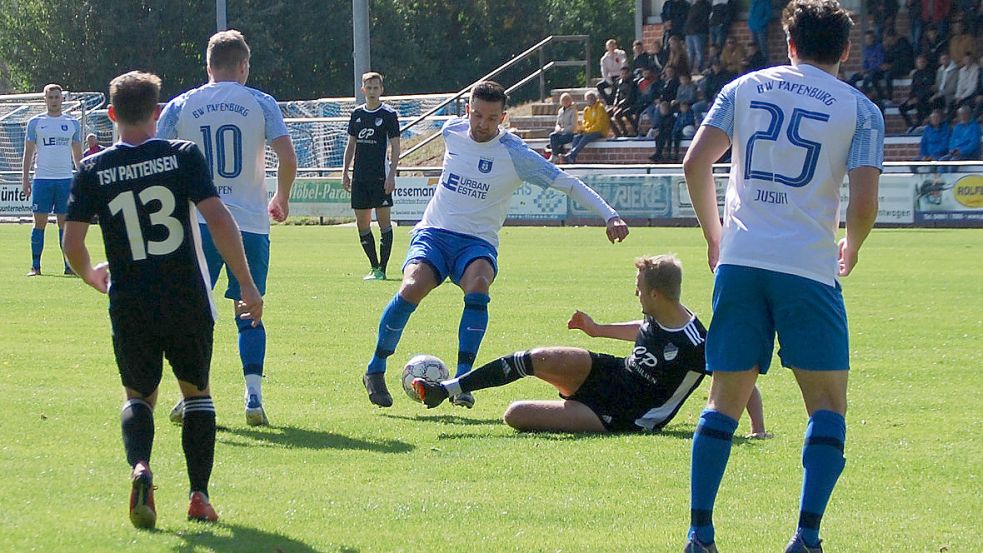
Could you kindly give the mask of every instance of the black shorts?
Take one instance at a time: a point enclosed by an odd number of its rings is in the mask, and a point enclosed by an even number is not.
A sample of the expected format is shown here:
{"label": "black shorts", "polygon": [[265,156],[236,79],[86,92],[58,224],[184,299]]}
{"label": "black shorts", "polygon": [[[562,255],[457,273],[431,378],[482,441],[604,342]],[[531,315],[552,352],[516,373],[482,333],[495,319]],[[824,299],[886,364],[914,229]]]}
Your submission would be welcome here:
{"label": "black shorts", "polygon": [[162,375],[162,358],[166,357],[177,379],[193,384],[201,391],[208,387],[213,341],[213,329],[208,327],[196,333],[169,335],[158,335],[141,332],[117,331],[113,337],[113,346],[122,383],[125,387],[133,389],[147,397],[158,388]]}
{"label": "black shorts", "polygon": [[560,397],[582,403],[594,412],[608,431],[613,432],[643,431],[645,429],[634,422],[659,403],[653,395],[652,386],[645,380],[625,370],[625,358],[604,354],[590,352],[592,362],[591,371],[583,383],[573,395]]}
{"label": "black shorts", "polygon": [[384,207],[392,207],[393,203],[392,194],[386,194],[384,190],[384,186],[385,179],[352,179],[351,203],[352,209],[372,209]]}

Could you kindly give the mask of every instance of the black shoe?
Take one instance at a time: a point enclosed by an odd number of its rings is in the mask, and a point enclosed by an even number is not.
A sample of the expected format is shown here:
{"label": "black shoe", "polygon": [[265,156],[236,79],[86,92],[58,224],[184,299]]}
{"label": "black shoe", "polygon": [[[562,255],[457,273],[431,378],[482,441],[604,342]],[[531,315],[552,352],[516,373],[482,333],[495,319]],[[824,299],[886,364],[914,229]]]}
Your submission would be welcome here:
{"label": "black shoe", "polygon": [[412,388],[417,394],[428,410],[429,409],[436,407],[449,397],[445,388],[438,383],[433,383],[422,378],[417,378],[412,381]]}
{"label": "black shoe", "polygon": [[653,154],[649,156],[648,155],[648,159],[656,163],[662,160],[662,157],[658,154]]}
{"label": "black shoe", "polygon": [[391,407],[393,403],[393,399],[386,386],[384,373],[374,373],[370,374],[366,373],[363,377],[362,381],[369,395],[370,401],[374,404],[381,407]]}

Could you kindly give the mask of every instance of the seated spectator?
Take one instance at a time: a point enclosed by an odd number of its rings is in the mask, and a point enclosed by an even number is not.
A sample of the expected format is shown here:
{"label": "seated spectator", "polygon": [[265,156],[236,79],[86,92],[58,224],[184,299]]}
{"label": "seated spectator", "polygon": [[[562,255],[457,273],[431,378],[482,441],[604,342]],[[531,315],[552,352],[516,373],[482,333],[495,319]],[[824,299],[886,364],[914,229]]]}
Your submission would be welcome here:
{"label": "seated spectator", "polygon": [[719,48],[723,47],[724,43],[730,32],[730,28],[733,20],[736,6],[735,0],[712,0],[709,22],[710,38],[710,43],[715,45]]}
{"label": "seated spectator", "polygon": [[705,51],[709,35],[709,28],[710,4],[709,0],[694,0],[691,4],[684,27],[686,46],[689,56],[688,60],[691,71],[702,71],[705,67]]}
{"label": "seated spectator", "polygon": [[752,41],[747,44],[747,53],[744,60],[742,62],[742,68],[740,72],[742,74],[751,72],[768,67],[770,65],[762,52],[761,52],[756,43]]}
{"label": "seated spectator", "polygon": [[672,140],[672,134],[675,123],[675,117],[671,110],[669,101],[660,101],[658,111],[659,115],[657,124],[653,125],[653,129],[656,151],[648,158],[655,163],[664,160],[663,155]]}
{"label": "seated spectator", "polygon": [[616,91],[613,105],[607,109],[615,136],[628,136],[637,135],[637,130],[633,126],[634,109],[637,103],[637,86],[632,76],[632,70],[628,67],[622,67]]}
{"label": "seated spectator", "polygon": [[90,132],[86,137],[87,149],[83,152],[82,157],[84,158],[99,152],[105,149],[104,147],[99,144],[96,135]]}
{"label": "seated spectator", "polygon": [[894,79],[907,78],[914,67],[914,54],[912,46],[904,36],[897,35],[893,30],[889,30],[884,36],[885,61],[881,68],[884,72],[886,99],[893,101],[894,97]]}
{"label": "seated spectator", "polygon": [[613,39],[608,39],[605,44],[607,50],[600,60],[600,67],[602,80],[597,84],[597,89],[604,102],[609,105],[613,104],[614,96],[614,88],[616,87],[621,68],[627,65],[627,57],[624,51],[618,48],[617,40]]}
{"label": "seated spectator", "polygon": [[949,39],[948,53],[951,59],[956,60],[962,60],[965,55],[969,54],[972,58],[976,58],[976,38],[964,31],[965,27],[961,20],[956,20],[952,26],[952,34]]}
{"label": "seated spectator", "polygon": [[[923,55],[919,55],[915,62],[916,67],[911,74],[911,85],[908,98],[899,104],[899,112],[905,121],[908,133],[912,133],[917,126],[922,126],[930,110],[929,100],[932,95],[932,86],[935,81],[935,72],[927,67],[927,58]],[[912,109],[916,109],[917,119],[913,122],[909,114]]]}
{"label": "seated spectator", "polygon": [[715,60],[722,60],[721,54],[721,50],[718,46],[711,44],[708,49],[706,57],[704,70],[700,72],[704,75],[709,74],[711,66]]}
{"label": "seated spectator", "polygon": [[868,15],[874,26],[874,31],[878,40],[881,41],[886,33],[885,30],[892,31],[895,29],[895,18],[899,8],[898,0],[869,0],[863,3],[867,5]]}
{"label": "seated spectator", "polygon": [[739,43],[735,37],[728,37],[725,42],[720,55],[722,64],[727,71],[737,75],[742,73],[743,67],[743,63],[746,57],[746,53],[743,46]]}
{"label": "seated spectator", "polygon": [[971,105],[977,93],[980,79],[980,68],[973,56],[966,54],[962,59],[962,63],[958,72],[957,82],[954,96],[952,109],[954,110],[967,105]]}
{"label": "seated spectator", "polygon": [[928,60],[928,65],[933,68],[938,66],[940,55],[948,52],[948,41],[946,37],[939,34],[938,29],[934,26],[929,26],[926,30],[923,38],[918,47],[918,53],[926,56]]}
{"label": "seated spectator", "polygon": [[657,41],[653,41],[649,50],[648,50],[650,65],[656,75],[660,74],[662,70],[665,66],[668,60],[668,50],[664,48],[661,42]]}
{"label": "seated spectator", "polygon": [[929,100],[930,106],[934,109],[940,109],[947,111],[954,100],[958,76],[959,67],[954,61],[950,59],[947,53],[942,53],[939,59],[940,63],[936,71],[935,82],[933,86],[933,94]]}
{"label": "seated spectator", "polygon": [[981,128],[978,122],[971,118],[971,109],[967,106],[958,108],[956,123],[952,126],[948,146],[948,153],[939,159],[943,161],[970,160],[980,159],[981,151]]}
{"label": "seated spectator", "polygon": [[642,78],[637,81],[638,94],[634,114],[634,126],[638,131],[640,115],[644,113],[648,115],[650,123],[652,118],[649,112],[656,100],[657,94],[661,90],[658,85],[658,81],[652,67],[643,69]]}
{"label": "seated spectator", "polygon": [[697,86],[692,82],[692,78],[688,75],[682,75],[679,80],[679,84],[676,91],[676,97],[674,103],[674,107],[675,107],[684,102],[689,104],[691,107],[697,100]]}
{"label": "seated spectator", "polygon": [[921,2],[922,8],[922,22],[924,26],[933,26],[937,29],[940,36],[944,37],[948,35],[949,18],[951,7],[951,1],[947,0],[924,0]]}
{"label": "seated spectator", "polygon": [[642,69],[652,66],[652,61],[650,55],[645,51],[642,40],[635,40],[633,43],[633,52],[634,56],[631,67],[634,78],[640,78],[642,74]]}
{"label": "seated spectator", "polygon": [[937,109],[932,111],[928,123],[925,127],[920,141],[919,154],[921,160],[926,161],[937,161],[947,154],[950,135],[950,130],[943,118],[943,114],[941,110]]}
{"label": "seated spectator", "polygon": [[696,118],[701,121],[713,103],[717,95],[724,86],[736,77],[733,73],[727,72],[719,61],[711,65],[711,73],[705,77],[701,83],[703,90],[704,99],[692,107]]}
{"label": "seated spectator", "polygon": [[[872,30],[865,33],[862,61],[862,70],[856,73],[850,78],[849,83],[854,86],[863,90],[872,86],[876,88],[879,96],[883,98],[883,94],[880,89],[883,76],[882,66],[885,59],[883,46],[877,42],[875,33]],[[858,82],[863,82],[859,87]]]}
{"label": "seated spectator", "polygon": [[586,106],[583,111],[582,124],[580,130],[573,139],[571,150],[568,154],[559,158],[570,163],[575,163],[579,152],[591,142],[608,137],[609,130],[609,120],[604,104],[598,100],[598,94],[592,90],[585,93]]}
{"label": "seated spectator", "polygon": [[866,85],[861,90],[867,97],[879,110],[883,117],[885,110],[885,104],[884,99],[880,94],[878,87],[871,85]]}
{"label": "seated spectator", "polygon": [[573,141],[578,124],[578,114],[571,95],[567,92],[560,95],[560,107],[557,114],[554,132],[549,135],[549,139],[550,147],[554,161],[558,161],[560,155],[564,153],[563,146]]}
{"label": "seated spectator", "polygon": [[672,67],[676,75],[687,74],[691,74],[691,69],[689,64],[687,51],[681,39],[676,36],[672,36],[669,40],[669,52],[666,67]]}
{"label": "seated spectator", "polygon": [[678,78],[675,69],[670,65],[663,71],[659,95],[658,98],[661,101],[667,101],[671,104],[676,98],[680,82]]}
{"label": "seated spectator", "polygon": [[681,141],[684,139],[691,139],[695,134],[695,127],[696,123],[694,114],[687,102],[680,102],[679,108],[672,131],[673,158],[679,160]]}

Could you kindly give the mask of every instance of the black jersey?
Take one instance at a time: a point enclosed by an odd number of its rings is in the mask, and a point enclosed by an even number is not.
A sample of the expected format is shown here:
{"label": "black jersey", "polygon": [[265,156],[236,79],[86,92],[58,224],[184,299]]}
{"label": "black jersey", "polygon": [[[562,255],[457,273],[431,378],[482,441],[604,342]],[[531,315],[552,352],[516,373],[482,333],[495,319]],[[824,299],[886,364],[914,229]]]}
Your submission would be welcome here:
{"label": "black jersey", "polygon": [[200,248],[200,239],[193,204],[217,195],[204,158],[195,144],[189,141],[152,139],[138,146],[117,144],[84,160],[73,182],[67,217],[69,221],[88,222],[98,215],[112,279],[109,291],[110,313],[114,328],[124,325],[157,334],[171,334],[213,326],[214,311]]}
{"label": "black jersey", "polygon": [[353,180],[362,181],[384,180],[388,170],[387,154],[389,147],[389,140],[399,136],[398,114],[395,110],[386,104],[382,104],[374,110],[368,110],[363,103],[352,112],[348,127],[348,134],[355,138],[356,144],[353,172]]}

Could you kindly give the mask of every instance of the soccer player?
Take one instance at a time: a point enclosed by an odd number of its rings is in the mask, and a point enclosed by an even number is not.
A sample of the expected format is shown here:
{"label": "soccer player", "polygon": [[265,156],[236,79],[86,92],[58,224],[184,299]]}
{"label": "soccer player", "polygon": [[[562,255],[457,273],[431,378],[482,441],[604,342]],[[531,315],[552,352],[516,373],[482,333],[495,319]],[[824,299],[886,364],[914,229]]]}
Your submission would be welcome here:
{"label": "soccer player", "polygon": [[[370,263],[371,270],[362,280],[385,280],[387,267],[391,253],[393,236],[390,214],[393,203],[392,194],[395,188],[395,179],[400,150],[398,112],[379,100],[383,92],[383,76],[375,71],[363,74],[361,88],[366,100],[365,104],[356,108],[351,115],[348,127],[349,138],[344,153],[342,185],[351,195],[351,204],[356,216],[356,223],[361,245]],[[375,248],[375,241],[371,231],[371,211],[375,209],[380,231],[380,245],[378,257]],[[354,159],[354,178],[348,173]]]}
{"label": "soccer player", "polygon": [[[41,258],[44,247],[44,234],[49,215],[54,212],[59,229],[59,245],[62,240],[68,199],[74,168],[79,166],[82,157],[80,124],[76,119],[62,112],[63,90],[59,84],[48,84],[43,89],[46,112],[33,117],[28,121],[22,165],[22,193],[31,198],[34,223],[31,238],[32,264],[27,276],[41,275]],[[64,274],[73,274],[65,260]],[[33,183],[30,178],[30,172],[36,161]]]}
{"label": "soccer player", "polygon": [[[111,81],[109,116],[118,126],[120,142],[101,153],[86,158],[73,184],[63,245],[71,266],[86,283],[109,296],[114,352],[126,398],[121,415],[123,444],[131,471],[130,521],[138,528],[154,528],[156,519],[150,463],[154,434],[153,411],[162,374],[162,355],[169,361],[185,400],[182,441],[190,483],[189,520],[216,521],[218,517],[208,498],[208,485],[213,464],[216,427],[214,405],[210,395],[209,379],[214,317],[214,307],[200,247],[199,227],[193,216],[196,207],[211,229],[214,242],[241,285],[240,314],[253,325],[261,321],[263,300],[251,278],[235,221],[219,199],[202,154],[192,142],[155,140],[155,121],[159,113],[160,78],[149,73],[129,72]],[[108,262],[92,266],[85,242],[90,220],[98,215]]]}
{"label": "soccer player", "polygon": [[[519,430],[569,432],[609,432],[659,430],[671,421],[685,401],[701,382],[705,374],[704,344],[706,331],[699,319],[680,302],[682,271],[681,262],[671,254],[636,259],[635,293],[641,305],[644,320],[599,325],[585,313],[577,310],[568,322],[568,328],[581,330],[590,336],[610,338],[634,342],[634,347],[628,357],[616,357],[579,348],[561,347],[538,348],[499,358],[455,379],[439,383],[416,379],[412,385],[428,409],[436,407],[450,395],[509,384],[525,376],[534,376],[555,386],[564,400],[514,402],[504,414],[505,423]],[[760,410],[752,414],[753,433],[765,433]]]}
{"label": "soccer player", "polygon": [[[561,190],[602,216],[607,224],[606,233],[610,242],[621,241],[628,235],[628,226],[603,199],[579,180],[567,174],[532,150],[520,139],[499,127],[504,120],[507,96],[500,84],[484,80],[473,88],[465,117],[449,120],[442,129],[446,149],[440,183],[421,220],[414,229],[404,265],[401,288],[382,312],[375,352],[363,378],[371,403],[383,407],[392,406],[392,398],[385,384],[386,359],[393,354],[409,317],[426,295],[448,277],[464,291],[464,307],[459,328],[459,344],[456,377],[470,371],[487,326],[489,290],[497,272],[498,233],[504,222],[513,194],[524,181]],[[465,392],[451,398],[454,404],[472,408],[474,396]]]}
{"label": "soccer player", "polygon": [[[847,319],[838,278],[848,276],[857,264],[859,251],[876,218],[878,182],[883,160],[884,120],[879,110],[861,93],[835,77],[849,53],[850,14],[834,0],[793,0],[782,13],[791,65],[760,70],[741,77],[723,88],[695,137],[683,163],[686,180],[707,243],[709,267],[716,272],[712,304],[714,311],[706,345],[707,367],[713,375],[709,399],[694,436],[691,481],[691,524],[686,552],[716,551],[712,509],[730,452],[732,435],[758,375],[768,371],[777,332],[781,364],[793,370],[809,417],[802,456],[804,474],[797,531],[786,548],[787,553],[822,552],[819,535],[821,518],[844,464],[845,419],[849,362]],[[731,147],[732,157],[723,224],[719,220],[711,166]],[[843,176],[849,175],[850,198],[846,218],[846,236],[836,243]]]}
{"label": "soccer player", "polygon": [[[234,217],[240,230],[251,273],[261,293],[265,295],[270,256],[269,217],[281,223],[288,217],[288,200],[297,169],[296,155],[279,107],[271,96],[245,86],[249,73],[250,49],[242,34],[235,30],[218,32],[210,38],[207,51],[207,68],[209,83],[172,99],[165,107],[158,124],[158,135],[163,138],[178,138],[194,141],[204,153],[221,198]],[[248,424],[254,426],[269,425],[263,404],[262,387],[267,339],[265,325],[254,325],[240,317],[241,312],[236,311],[235,318],[238,329],[238,346],[245,382],[245,417]],[[223,267],[223,262],[206,226],[201,225],[203,248],[213,288]],[[268,204],[265,180],[265,146],[268,142],[278,159],[277,190]],[[240,288],[236,275],[227,270],[228,286],[225,296],[237,306],[240,299]],[[180,424],[182,404],[172,408],[171,421]]]}

